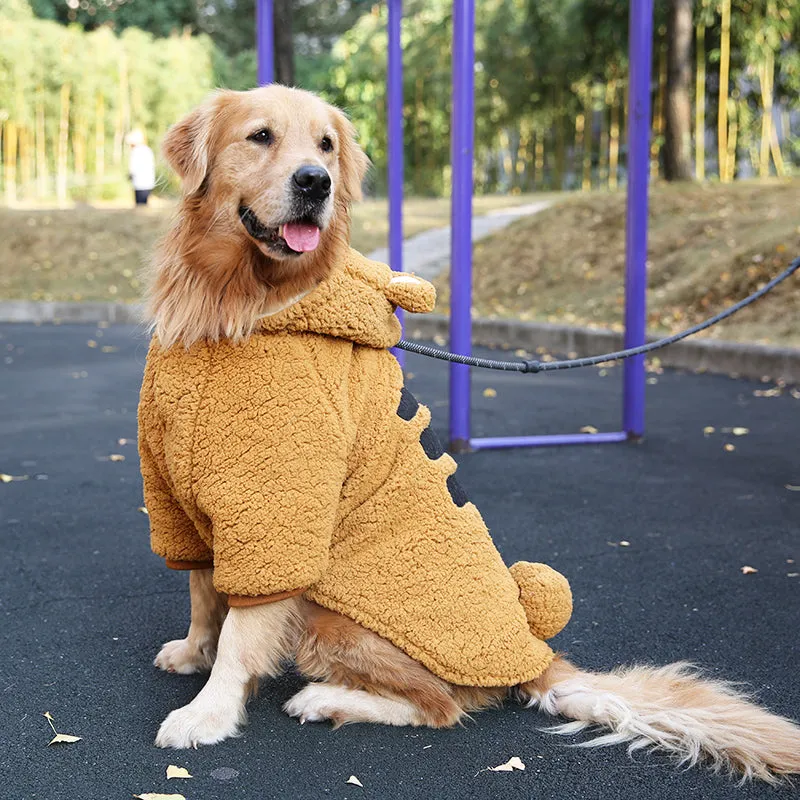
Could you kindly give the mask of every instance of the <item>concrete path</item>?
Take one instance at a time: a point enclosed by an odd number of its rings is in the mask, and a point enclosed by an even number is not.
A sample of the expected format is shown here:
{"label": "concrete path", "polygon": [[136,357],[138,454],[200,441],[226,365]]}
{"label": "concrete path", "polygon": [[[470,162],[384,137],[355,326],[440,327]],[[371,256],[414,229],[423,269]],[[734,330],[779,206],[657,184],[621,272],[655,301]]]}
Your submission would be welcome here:
{"label": "concrete path", "polygon": [[[450,256],[450,226],[427,230],[403,241],[403,269],[431,281],[448,265]],[[521,217],[533,215],[552,205],[552,200],[543,200],[529,204],[499,209],[473,218],[472,239],[475,242],[507,226]],[[388,248],[379,248],[368,254],[368,258],[386,263],[390,262]]]}
{"label": "concrete path", "polygon": [[[186,574],[171,572],[150,552],[136,449],[136,407],[147,342],[134,326],[0,324],[0,472],[21,479],[0,483],[0,620],[0,796],[5,800],[116,800],[147,792],[181,793],[189,800],[722,800],[774,800],[797,797],[796,791],[755,784],[738,789],[729,779],[696,769],[679,772],[662,757],[638,753],[630,760],[622,747],[583,751],[541,731],[553,720],[514,705],[480,714],[453,730],[297,724],[280,707],[303,683],[293,672],[265,684],[250,705],[250,723],[241,737],[195,751],[162,751],[152,745],[158,724],[170,710],[189,701],[204,683],[204,676],[167,675],[151,665],[161,642],[184,635],[189,615]],[[715,676],[751,682],[763,703],[788,716],[800,715],[798,620],[800,616],[800,499],[797,449],[800,402],[789,391],[765,397],[762,383],[667,371],[648,387],[648,436],[639,444],[479,452],[459,457],[459,481],[483,514],[505,560],[543,560],[569,576],[575,599],[574,619],[553,644],[586,668],[607,669],[623,662],[697,661]],[[576,431],[587,424],[607,432],[619,425],[620,369],[529,376],[474,371],[473,427],[478,436]],[[443,434],[447,409],[447,366],[411,355],[408,388],[432,409],[434,427]],[[83,737],[79,743],[47,746],[52,734],[43,713],[52,713],[58,731]],[[527,765],[525,772],[487,772],[515,755]],[[188,768],[193,779],[166,781],[165,769],[171,764]],[[345,783],[355,774],[364,788]],[[741,574],[745,564],[759,572]]]}

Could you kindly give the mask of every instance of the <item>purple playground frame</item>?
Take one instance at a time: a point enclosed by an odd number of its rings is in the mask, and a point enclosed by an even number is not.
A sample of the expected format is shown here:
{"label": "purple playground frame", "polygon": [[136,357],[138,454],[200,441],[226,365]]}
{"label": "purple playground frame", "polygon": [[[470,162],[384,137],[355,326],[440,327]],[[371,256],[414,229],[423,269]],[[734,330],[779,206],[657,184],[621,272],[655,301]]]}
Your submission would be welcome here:
{"label": "purple playground frame", "polygon": [[[452,108],[451,129],[452,196],[451,205],[451,290],[450,349],[465,356],[471,354],[473,149],[474,145],[474,64],[475,0],[453,0]],[[646,343],[647,240],[650,119],[650,81],[652,62],[653,0],[631,0],[629,34],[629,86],[626,239],[625,322],[625,349]],[[479,438],[470,437],[470,368],[464,365],[450,364],[450,409],[449,442],[451,451],[620,442],[641,437],[644,432],[645,388],[644,356],[636,356],[624,362],[622,431],[594,434],[566,434]],[[403,131],[402,60],[400,33],[403,0],[388,0],[388,163],[390,242],[390,262],[393,269],[402,270]],[[258,83],[263,84],[272,81],[273,45],[272,0],[257,0]]]}

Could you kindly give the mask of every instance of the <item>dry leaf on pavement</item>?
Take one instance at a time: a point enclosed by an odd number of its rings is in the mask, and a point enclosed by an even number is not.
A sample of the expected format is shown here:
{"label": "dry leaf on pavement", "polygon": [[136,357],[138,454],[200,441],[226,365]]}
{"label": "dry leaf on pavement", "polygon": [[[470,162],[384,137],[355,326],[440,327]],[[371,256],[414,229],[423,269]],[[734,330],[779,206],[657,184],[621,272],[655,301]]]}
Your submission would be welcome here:
{"label": "dry leaf on pavement", "polygon": [[48,746],[53,744],[60,743],[74,743],[82,740],[82,737],[75,736],[66,734],[57,733],[55,737],[48,743]]}
{"label": "dry leaf on pavement", "polygon": [[513,757],[507,762],[498,766],[489,768],[490,771],[499,772],[509,772],[516,770],[525,771],[525,765],[520,758],[515,756]]}
{"label": "dry leaf on pavement", "polygon": [[705,426],[703,430],[703,434],[706,436],[713,434],[715,432],[715,428],[712,426]]}
{"label": "dry leaf on pavement", "polygon": [[10,474],[0,473],[0,482],[5,483],[9,483],[15,481],[23,481],[29,479],[28,475],[15,476]]}
{"label": "dry leaf on pavement", "polygon": [[483,396],[491,398],[492,397],[496,397],[497,393],[495,389],[488,387],[487,388],[483,390]]}
{"label": "dry leaf on pavement", "polygon": [[741,436],[749,434],[750,431],[749,428],[743,427],[733,427],[731,432],[732,432],[734,436]]}
{"label": "dry leaf on pavement", "polygon": [[351,775],[345,783],[350,784],[358,786],[362,788],[363,788],[363,784],[360,781],[355,775]]}
{"label": "dry leaf on pavement", "polygon": [[597,428],[591,425],[587,425],[580,428],[580,433],[596,434],[599,432]]}
{"label": "dry leaf on pavement", "polygon": [[114,462],[120,462],[125,460],[125,456],[120,454],[111,454],[108,456],[108,460]]}
{"label": "dry leaf on pavement", "polygon": [[74,743],[82,740],[82,737],[66,734],[58,733],[54,725],[54,719],[49,711],[42,714],[47,720],[55,735],[53,739],[48,744],[48,746],[59,743]]}
{"label": "dry leaf on pavement", "polygon": [[735,446],[727,442],[724,446],[724,450],[728,452],[732,452],[736,450]]}
{"label": "dry leaf on pavement", "polygon": [[796,485],[786,484],[785,487],[787,490],[795,492],[800,492],[800,485]]}
{"label": "dry leaf on pavement", "polygon": [[753,574],[758,572],[758,569],[755,568],[751,566],[745,565],[740,568],[741,572],[746,575],[747,574]]}
{"label": "dry leaf on pavement", "polygon": [[169,765],[166,770],[166,779],[189,778],[193,777],[185,768],[174,765]]}
{"label": "dry leaf on pavement", "polygon": [[182,794],[145,793],[143,794],[135,795],[133,796],[139,800],[187,800]]}

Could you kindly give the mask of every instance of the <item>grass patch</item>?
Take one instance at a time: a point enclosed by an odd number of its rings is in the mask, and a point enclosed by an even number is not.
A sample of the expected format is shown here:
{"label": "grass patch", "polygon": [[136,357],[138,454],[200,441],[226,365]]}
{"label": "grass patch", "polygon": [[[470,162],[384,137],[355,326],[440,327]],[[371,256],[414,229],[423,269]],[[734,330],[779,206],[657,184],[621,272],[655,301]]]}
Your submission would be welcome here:
{"label": "grass patch", "polygon": [[[703,319],[750,294],[800,256],[800,181],[744,181],[728,185],[657,185],[651,190],[648,274],[648,324],[651,332],[675,332]],[[479,317],[503,317],[621,329],[623,309],[625,193],[575,195],[558,206],[522,220],[476,245],[474,263],[474,306]],[[800,346],[800,281],[794,277],[773,291],[769,296],[708,332],[716,338]],[[439,280],[440,310],[446,309],[448,294],[446,275]]]}
{"label": "grass patch", "polygon": [[[0,299],[136,302],[143,292],[139,274],[157,239],[167,228],[173,207],[163,205],[142,210],[86,207],[64,210],[18,209],[0,209]],[[386,245],[388,237],[387,204],[385,200],[371,200],[354,207],[352,234],[353,246],[365,253]],[[410,198],[405,203],[404,234],[410,236],[428,229],[449,224],[449,199]],[[475,201],[475,213],[480,214],[498,208],[532,202],[538,197],[530,195],[478,197]]]}

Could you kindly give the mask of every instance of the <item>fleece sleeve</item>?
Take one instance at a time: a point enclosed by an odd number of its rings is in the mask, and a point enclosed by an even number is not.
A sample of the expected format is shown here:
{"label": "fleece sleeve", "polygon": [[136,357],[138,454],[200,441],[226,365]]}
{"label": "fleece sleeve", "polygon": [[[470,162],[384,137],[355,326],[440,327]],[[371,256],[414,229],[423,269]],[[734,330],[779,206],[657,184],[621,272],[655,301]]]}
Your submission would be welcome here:
{"label": "fleece sleeve", "polygon": [[260,352],[252,347],[234,357],[217,357],[200,407],[193,449],[193,484],[198,510],[209,519],[213,537],[215,588],[230,595],[230,605],[249,605],[280,599],[300,593],[318,581],[326,571],[346,464],[346,446],[341,413],[306,352],[289,337],[270,337]]}

